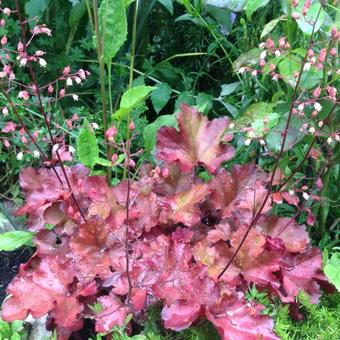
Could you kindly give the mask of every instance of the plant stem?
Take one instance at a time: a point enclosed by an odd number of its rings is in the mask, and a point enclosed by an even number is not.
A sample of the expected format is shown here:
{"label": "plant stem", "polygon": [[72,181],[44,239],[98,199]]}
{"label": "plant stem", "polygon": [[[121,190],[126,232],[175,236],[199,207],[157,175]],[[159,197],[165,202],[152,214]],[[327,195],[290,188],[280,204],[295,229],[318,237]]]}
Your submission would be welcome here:
{"label": "plant stem", "polygon": [[312,33],[310,37],[309,44],[303,62],[302,62],[298,78],[296,83],[291,101],[290,109],[284,130],[281,132],[282,138],[281,147],[273,169],[268,188],[266,195],[259,209],[251,221],[247,229],[238,246],[233,254],[231,258],[218,276],[219,280],[228,269],[238,254],[247,238],[252,228],[259,220],[261,216],[263,210],[265,206],[271,195],[274,183],[275,176],[280,160],[282,157],[284,150],[289,128],[293,110],[295,103],[300,82],[303,71],[308,55],[308,50],[312,45],[315,29],[315,27],[321,12],[322,6],[320,6],[316,19],[313,25]]}
{"label": "plant stem", "polygon": [[[129,255],[129,241],[128,237],[129,229],[129,214],[130,200],[131,180],[131,176],[129,168],[130,166],[131,149],[131,145],[130,126],[130,112],[128,112],[127,119],[126,142],[126,160],[127,162],[124,168],[124,179],[127,175],[127,185],[126,208],[126,214],[125,237],[125,246],[126,268],[126,273],[128,281],[129,288],[128,292],[127,301],[129,303],[131,302],[132,286],[129,267],[130,263]],[[134,69],[135,58],[136,38],[137,23],[138,11],[138,3],[136,0],[135,4],[132,33],[132,38],[131,55],[130,64],[129,83],[128,87],[132,88]]]}
{"label": "plant stem", "polygon": [[[105,134],[108,128],[107,107],[106,89],[105,82],[106,82],[105,65],[103,57],[103,42],[100,35],[99,21],[98,12],[98,0],[92,0],[93,5],[94,31],[96,38],[96,43],[97,55],[99,66],[100,88],[101,99],[102,105],[102,114],[104,134],[106,143],[106,155],[108,160],[110,160],[110,153],[109,142]],[[111,172],[111,168],[107,167],[107,178],[110,185]]]}

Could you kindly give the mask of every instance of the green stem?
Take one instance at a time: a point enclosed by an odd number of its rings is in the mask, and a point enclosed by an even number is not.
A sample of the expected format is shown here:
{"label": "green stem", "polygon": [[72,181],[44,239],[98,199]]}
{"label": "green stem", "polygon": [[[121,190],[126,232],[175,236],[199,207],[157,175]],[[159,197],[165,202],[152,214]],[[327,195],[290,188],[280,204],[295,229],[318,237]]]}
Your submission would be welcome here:
{"label": "green stem", "polygon": [[[94,30],[96,38],[96,42],[97,54],[99,65],[100,87],[101,98],[102,104],[102,114],[104,133],[104,135],[108,128],[107,109],[106,87],[105,84],[106,79],[105,70],[105,65],[103,57],[103,43],[100,36],[99,22],[98,11],[98,0],[93,0],[93,8],[94,26]],[[110,160],[110,151],[109,144],[105,136],[106,144],[106,155],[108,160]],[[111,169],[107,167],[107,178],[109,182],[111,175]]]}

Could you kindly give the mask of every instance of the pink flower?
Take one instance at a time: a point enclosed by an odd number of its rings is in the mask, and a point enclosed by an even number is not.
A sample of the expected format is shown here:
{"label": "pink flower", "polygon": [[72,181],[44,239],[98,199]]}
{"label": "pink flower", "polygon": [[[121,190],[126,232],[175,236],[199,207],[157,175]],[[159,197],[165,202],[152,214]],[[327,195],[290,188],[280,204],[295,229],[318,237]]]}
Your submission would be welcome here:
{"label": "pink flower", "polygon": [[135,125],[133,121],[131,121],[129,125],[129,129],[132,130],[136,129],[135,128]]}
{"label": "pink flower", "polygon": [[3,107],[2,112],[5,117],[8,115],[9,111],[7,107],[5,107],[7,106]]}
{"label": "pink flower", "polygon": [[320,52],[319,56],[318,60],[319,58],[319,62],[324,62],[326,58],[327,53],[327,49],[325,48],[323,48]]}
{"label": "pink flower", "polygon": [[66,92],[65,89],[61,89],[63,90],[60,90],[59,95],[60,98],[63,98],[64,97]]}
{"label": "pink flower", "polygon": [[9,16],[11,14],[11,10],[10,9],[6,7],[6,8],[3,9],[3,13],[7,16]]}
{"label": "pink flower", "polygon": [[5,127],[1,130],[3,133],[7,133],[14,132],[16,128],[17,125],[15,125],[17,124],[11,121],[10,121],[6,123]]}
{"label": "pink flower", "polygon": [[279,41],[279,47],[281,48],[285,48],[286,42],[285,38],[280,38]]}
{"label": "pink flower", "polygon": [[35,53],[35,56],[40,57],[46,54],[46,52],[39,50],[38,49]]}
{"label": "pink flower", "polygon": [[24,46],[22,42],[20,40],[17,47],[17,49],[19,52],[23,52],[24,50]]}
{"label": "pink flower", "polygon": [[3,36],[1,40],[1,44],[4,45],[6,45],[8,41],[7,36]]}
{"label": "pink flower", "polygon": [[297,20],[301,17],[300,16],[298,13],[294,12],[293,12],[291,16],[293,17],[291,18],[295,18],[293,19]]}
{"label": "pink flower", "polygon": [[294,8],[298,6],[299,2],[298,0],[292,0],[292,7],[294,7]]}
{"label": "pink flower", "polygon": [[5,21],[6,20],[2,19],[0,21],[0,26],[3,27],[5,26]]}
{"label": "pink flower", "polygon": [[52,36],[52,32],[48,27],[47,29],[46,25],[38,25],[36,26],[35,26],[33,30],[33,34],[45,34],[49,36]]}
{"label": "pink flower", "polygon": [[63,75],[65,75],[65,76],[69,74],[71,70],[70,66],[66,66],[68,67],[65,67],[63,71]]}
{"label": "pink flower", "polygon": [[332,49],[331,47],[330,54],[332,56],[336,56],[337,54],[337,50],[334,46]]}
{"label": "pink flower", "polygon": [[109,140],[107,141],[114,142],[116,134],[117,134],[117,130],[115,126],[114,125],[112,126],[105,132],[105,137]]}
{"label": "pink flower", "polygon": [[118,159],[118,155],[115,153],[113,156],[112,154],[111,161],[114,166],[115,164],[116,163]]}
{"label": "pink flower", "polygon": [[52,85],[49,85],[48,87],[48,91],[49,93],[53,93],[54,89]]}
{"label": "pink flower", "polygon": [[336,100],[337,90],[335,87],[328,86],[327,88],[327,92],[330,98],[335,101]]}
{"label": "pink flower", "polygon": [[275,47],[274,42],[271,38],[268,38],[266,41],[266,45],[268,49],[273,49]]}
{"label": "pink flower", "polygon": [[313,95],[314,98],[318,98],[319,97],[321,93],[321,89],[319,85],[315,90],[314,88]]}
{"label": "pink flower", "polygon": [[26,91],[20,91],[18,95],[18,98],[21,99],[27,100],[31,97],[29,97],[29,93]]}
{"label": "pink flower", "polygon": [[10,145],[9,141],[5,138],[4,137],[2,144],[3,142],[3,145],[7,148],[11,147],[10,146]]}

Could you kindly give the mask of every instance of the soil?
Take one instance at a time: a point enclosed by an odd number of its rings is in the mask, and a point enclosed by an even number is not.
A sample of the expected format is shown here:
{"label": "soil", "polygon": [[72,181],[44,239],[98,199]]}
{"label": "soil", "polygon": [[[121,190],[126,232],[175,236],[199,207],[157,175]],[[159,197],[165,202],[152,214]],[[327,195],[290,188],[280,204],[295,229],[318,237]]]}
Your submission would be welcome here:
{"label": "soil", "polygon": [[0,307],[6,296],[6,288],[12,279],[18,272],[19,265],[28,261],[32,254],[32,250],[26,248],[22,248],[15,251],[9,252],[0,251]]}

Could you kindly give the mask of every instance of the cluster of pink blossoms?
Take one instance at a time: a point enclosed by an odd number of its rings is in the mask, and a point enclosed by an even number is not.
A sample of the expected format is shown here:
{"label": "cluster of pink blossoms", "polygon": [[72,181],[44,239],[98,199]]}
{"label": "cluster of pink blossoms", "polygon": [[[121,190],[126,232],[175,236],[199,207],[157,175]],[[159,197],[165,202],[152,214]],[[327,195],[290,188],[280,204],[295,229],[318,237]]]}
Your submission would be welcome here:
{"label": "cluster of pink blossoms", "polygon": [[[74,101],[78,101],[80,96],[68,90],[74,85],[81,85],[90,75],[89,71],[82,69],[72,73],[70,66],[65,67],[61,76],[49,83],[44,85],[39,85],[34,78],[36,78],[34,64],[38,64],[40,68],[46,68],[47,62],[44,57],[47,52],[40,50],[36,50],[30,51],[33,41],[37,36],[42,35],[52,36],[52,31],[42,23],[34,26],[30,31],[27,41],[19,41],[13,44],[17,46],[15,50],[8,47],[9,43],[9,39],[6,34],[0,37],[2,56],[0,56],[1,67],[0,70],[0,81],[4,89],[8,89],[6,92],[9,97],[13,97],[14,92],[17,91],[16,97],[22,100],[22,106],[36,105],[36,99],[43,98],[47,98],[48,103],[59,100],[67,96],[72,97]],[[11,148],[10,138],[17,137],[25,146],[30,142],[37,143],[40,132],[38,131],[31,132],[29,137],[24,127],[9,119],[0,131],[3,135],[0,139],[5,148]],[[10,113],[14,115],[17,108],[13,101],[9,103],[1,108],[2,115],[11,119]],[[0,21],[0,27],[4,29],[7,23],[7,18],[18,11],[0,7],[0,11],[4,16]],[[31,77],[32,82],[27,84],[21,82],[16,71],[26,68]],[[31,151],[27,146],[23,150],[17,153],[18,160],[22,160],[25,153],[30,154],[36,158],[41,156],[38,150]],[[73,129],[73,123],[78,120],[77,115],[73,115],[72,119],[66,119],[66,128]],[[42,142],[48,142],[47,137],[42,137]],[[20,24],[25,26],[30,20]],[[60,126],[55,121],[54,126]],[[58,87],[58,92],[55,91]]]}

